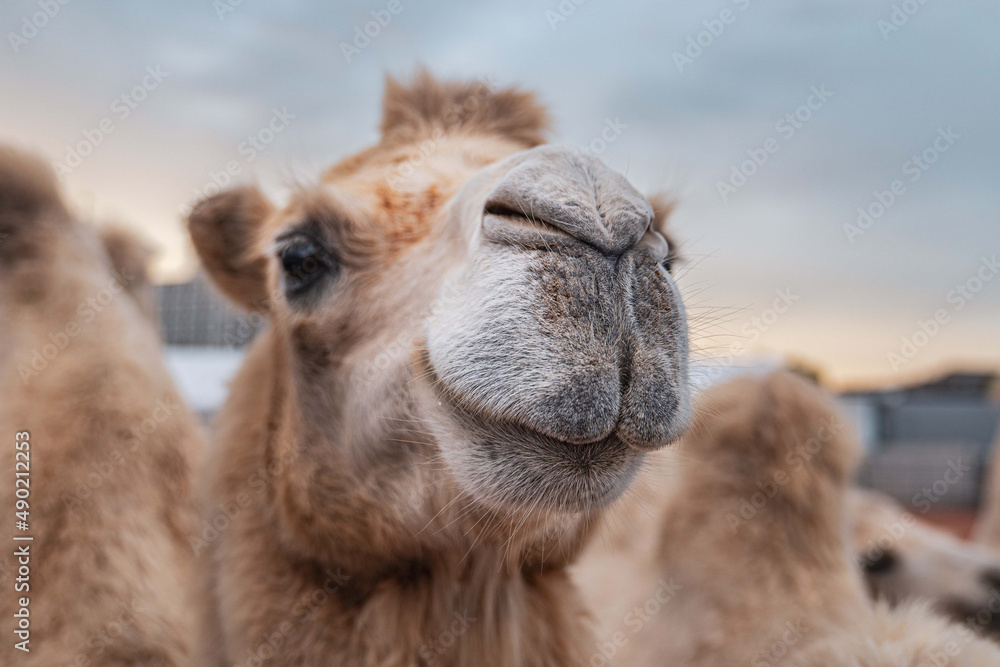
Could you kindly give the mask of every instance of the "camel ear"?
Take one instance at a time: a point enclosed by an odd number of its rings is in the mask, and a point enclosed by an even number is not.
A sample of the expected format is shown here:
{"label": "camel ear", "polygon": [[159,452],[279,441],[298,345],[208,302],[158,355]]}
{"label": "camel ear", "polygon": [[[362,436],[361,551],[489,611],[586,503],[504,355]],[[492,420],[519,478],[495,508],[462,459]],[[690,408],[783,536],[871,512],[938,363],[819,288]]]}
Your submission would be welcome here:
{"label": "camel ear", "polygon": [[154,293],[148,274],[148,265],[153,253],[152,249],[134,233],[121,227],[112,226],[100,229],[99,235],[114,271],[127,291],[137,303],[144,315],[155,321]]}
{"label": "camel ear", "polygon": [[271,214],[273,207],[257,187],[248,186],[228,190],[203,200],[197,204],[188,217],[188,227],[193,243],[206,270],[220,290],[240,307],[250,311],[267,311],[266,258],[257,251],[257,239],[264,222]]}

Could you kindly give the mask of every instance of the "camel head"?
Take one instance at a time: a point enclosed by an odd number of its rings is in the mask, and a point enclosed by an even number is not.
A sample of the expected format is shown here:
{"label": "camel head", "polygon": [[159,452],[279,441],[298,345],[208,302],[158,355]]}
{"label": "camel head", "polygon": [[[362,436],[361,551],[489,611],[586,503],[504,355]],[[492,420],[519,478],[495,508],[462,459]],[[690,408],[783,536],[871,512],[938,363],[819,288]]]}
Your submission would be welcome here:
{"label": "camel head", "polygon": [[[672,252],[651,204],[622,176],[584,152],[542,144],[547,117],[530,94],[478,84],[441,83],[422,72],[409,87],[388,79],[379,143],[329,168],[318,183],[302,187],[280,208],[251,187],[223,192],[198,204],[189,218],[190,231],[204,264],[222,290],[243,307],[266,313],[290,407],[284,413],[297,454],[311,458],[312,481],[301,486],[302,494],[313,493],[325,467],[377,491],[385,504],[417,494],[421,522],[455,495],[504,512],[543,511],[579,515],[601,508],[623,493],[648,452],[673,442],[686,426],[689,412],[687,320],[669,268]],[[391,481],[408,478],[409,492]]]}
{"label": "camel head", "polygon": [[139,320],[147,329],[155,318],[152,289],[145,270],[150,253],[142,241],[123,229],[110,227],[98,231],[81,221],[64,205],[54,173],[41,159],[10,147],[0,146],[0,288],[0,339],[5,340],[3,353],[19,350],[13,365],[24,387],[39,382],[58,382],[58,376],[47,371],[55,366],[73,367],[75,358],[92,353],[82,341],[102,336],[101,332],[124,320]]}
{"label": "camel head", "polygon": [[871,596],[896,604],[916,600],[927,600],[940,611],[986,635],[1000,637],[1000,555],[987,547],[960,540],[919,520],[893,499],[875,492],[853,489],[850,495],[851,512],[854,523],[854,547]]}

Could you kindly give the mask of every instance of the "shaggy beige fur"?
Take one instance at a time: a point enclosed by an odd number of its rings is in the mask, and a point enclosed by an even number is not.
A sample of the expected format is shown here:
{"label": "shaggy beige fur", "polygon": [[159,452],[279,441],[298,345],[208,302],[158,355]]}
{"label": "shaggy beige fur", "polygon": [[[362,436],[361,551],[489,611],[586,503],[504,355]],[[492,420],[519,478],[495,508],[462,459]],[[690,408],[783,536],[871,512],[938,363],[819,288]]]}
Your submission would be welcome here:
{"label": "shaggy beige fur", "polygon": [[[809,383],[784,372],[762,379],[740,379],[706,393],[695,425],[660,479],[646,479],[647,488],[666,482],[667,492],[656,491],[619,509],[617,528],[587,551],[573,575],[598,612],[600,628],[590,661],[594,666],[609,657],[622,666],[673,665],[699,666],[738,665],[855,666],[1000,665],[1000,650],[963,627],[949,625],[924,608],[873,609],[864,592],[849,545],[845,487],[857,459],[857,445],[829,399]],[[629,521],[659,525],[659,536],[648,552],[643,537],[630,536]],[[631,597],[629,602],[616,601],[609,612],[604,609],[620,592]]]}
{"label": "shaggy beige fur", "polygon": [[[0,149],[0,435],[0,533],[5,541],[0,568],[0,664],[44,667],[89,666],[189,666],[190,610],[185,592],[192,555],[185,539],[195,529],[190,480],[200,441],[196,424],[181,402],[162,362],[145,273],[146,251],[121,231],[107,232],[103,239],[75,219],[61,201],[53,174],[42,162],[8,148]],[[16,531],[14,524],[15,435],[18,431],[30,433],[30,531]],[[30,590],[11,594],[20,564],[13,557],[15,535],[30,535]],[[30,654],[15,649],[14,612],[20,595],[30,597]]]}

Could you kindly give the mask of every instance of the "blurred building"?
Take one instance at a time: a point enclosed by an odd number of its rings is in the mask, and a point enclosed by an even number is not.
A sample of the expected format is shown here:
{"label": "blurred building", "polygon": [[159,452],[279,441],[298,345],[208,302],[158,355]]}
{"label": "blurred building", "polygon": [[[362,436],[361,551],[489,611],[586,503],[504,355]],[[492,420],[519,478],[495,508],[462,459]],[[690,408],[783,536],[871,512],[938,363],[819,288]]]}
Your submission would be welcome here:
{"label": "blurred building", "polygon": [[845,393],[840,397],[847,413],[856,423],[868,455],[859,473],[859,485],[881,490],[922,511],[974,508],[978,504],[1000,421],[1000,405],[996,399],[1000,380],[996,374],[955,372],[925,383],[888,390]]}

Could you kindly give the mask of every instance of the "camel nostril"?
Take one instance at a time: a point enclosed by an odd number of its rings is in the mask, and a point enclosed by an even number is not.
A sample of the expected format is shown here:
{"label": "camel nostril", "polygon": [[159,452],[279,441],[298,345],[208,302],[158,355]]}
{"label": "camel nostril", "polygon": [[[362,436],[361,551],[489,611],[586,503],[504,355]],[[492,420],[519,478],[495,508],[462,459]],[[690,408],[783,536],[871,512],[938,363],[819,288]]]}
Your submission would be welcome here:
{"label": "camel nostril", "polygon": [[862,561],[862,567],[865,573],[869,575],[878,575],[885,574],[894,569],[898,565],[898,560],[894,553],[890,551],[885,551],[873,558],[864,558]]}
{"label": "camel nostril", "polygon": [[488,202],[484,209],[484,216],[492,216],[503,219],[507,223],[513,225],[525,225],[536,230],[541,229],[559,234],[567,234],[564,230],[549,221],[544,217],[539,217],[532,212],[503,203]]}
{"label": "camel nostril", "polygon": [[495,227],[502,239],[516,244],[530,233],[536,235],[551,232],[557,243],[573,240],[575,244],[565,243],[565,248],[582,243],[594,247],[604,255],[621,255],[636,245],[649,226],[652,215],[651,205],[625,178],[593,157],[574,150],[556,147],[543,147],[529,152],[526,158],[507,172],[487,196],[484,228]]}
{"label": "camel nostril", "polygon": [[525,218],[529,216],[522,210],[518,210],[506,204],[491,201],[486,204],[484,211],[487,215],[494,215],[502,217]]}

